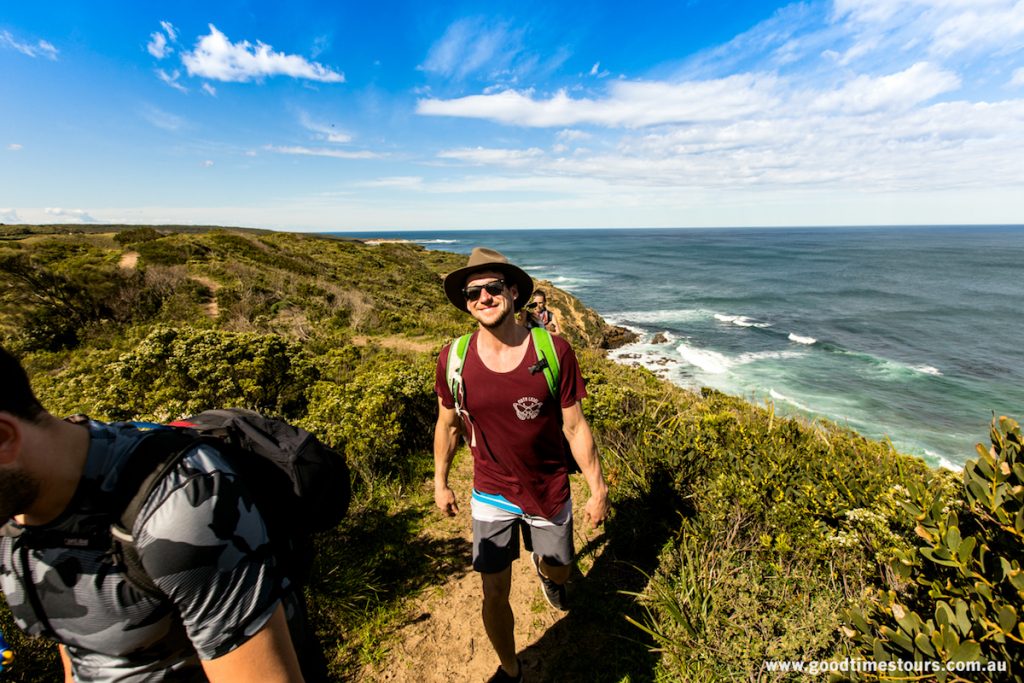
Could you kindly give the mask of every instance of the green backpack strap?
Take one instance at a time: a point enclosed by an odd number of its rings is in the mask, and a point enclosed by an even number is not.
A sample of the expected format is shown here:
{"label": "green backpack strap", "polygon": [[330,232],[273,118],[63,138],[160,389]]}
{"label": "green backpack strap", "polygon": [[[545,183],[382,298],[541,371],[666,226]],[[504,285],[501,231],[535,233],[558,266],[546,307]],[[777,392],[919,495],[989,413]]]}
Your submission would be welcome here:
{"label": "green backpack strap", "polygon": [[530,330],[533,343],[538,359],[538,363],[542,363],[543,372],[551,394],[556,400],[559,396],[559,364],[551,333],[545,327],[535,327]]}
{"label": "green backpack strap", "polygon": [[457,410],[461,413],[464,400],[464,386],[462,378],[462,369],[467,355],[472,333],[464,335],[453,341],[450,347],[446,368],[446,383],[451,392]]}

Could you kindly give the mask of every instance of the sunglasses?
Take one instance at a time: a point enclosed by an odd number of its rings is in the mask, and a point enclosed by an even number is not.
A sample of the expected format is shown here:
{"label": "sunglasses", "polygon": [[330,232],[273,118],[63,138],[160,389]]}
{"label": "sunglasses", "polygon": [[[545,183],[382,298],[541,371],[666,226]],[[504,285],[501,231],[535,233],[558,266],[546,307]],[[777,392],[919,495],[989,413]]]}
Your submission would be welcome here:
{"label": "sunglasses", "polygon": [[505,280],[499,279],[480,285],[469,286],[463,289],[462,292],[467,301],[474,301],[478,300],[483,290],[487,291],[490,296],[497,296],[503,293],[505,289]]}

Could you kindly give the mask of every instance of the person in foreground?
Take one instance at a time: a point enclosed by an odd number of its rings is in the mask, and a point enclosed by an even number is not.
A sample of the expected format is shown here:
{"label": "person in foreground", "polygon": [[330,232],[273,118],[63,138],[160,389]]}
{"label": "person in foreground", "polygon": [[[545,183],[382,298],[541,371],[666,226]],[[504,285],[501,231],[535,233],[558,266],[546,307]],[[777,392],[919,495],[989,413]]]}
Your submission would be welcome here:
{"label": "person in foreground", "polygon": [[123,566],[110,557],[110,549],[83,541],[112,523],[106,504],[127,458],[143,432],[129,425],[63,421],[48,413],[36,399],[24,370],[13,356],[0,347],[0,521],[5,524],[0,542],[0,586],[19,627],[30,635],[40,635],[58,642],[67,681],[303,681],[287,621],[302,608],[276,578],[274,558],[264,551],[268,541],[262,520],[215,447],[199,444],[167,474],[144,505],[132,530],[143,566],[164,597],[149,596],[128,583]]}
{"label": "person in foreground", "polygon": [[568,475],[573,460],[585,477],[591,494],[585,505],[585,518],[594,526],[602,524],[609,512],[608,492],[589,425],[583,416],[580,401],[586,395],[576,356],[566,340],[552,337],[559,366],[557,398],[548,386],[530,332],[516,321],[515,311],[531,298],[533,279],[498,252],[480,247],[474,249],[465,267],[448,274],[443,285],[450,303],[475,318],[479,327],[470,338],[458,380],[451,382],[448,367],[453,345],[442,348],[437,365],[435,390],[439,398],[439,412],[434,435],[435,503],[445,514],[456,515],[460,507],[447,479],[461,430],[470,445],[474,464],[473,487],[470,504],[473,527],[473,568],[481,574],[483,589],[482,615],[485,629],[501,663],[491,682],[524,680],[514,638],[514,617],[510,604],[511,564],[519,555],[520,531],[548,603],[563,611],[569,608],[565,586],[574,562],[572,503]]}

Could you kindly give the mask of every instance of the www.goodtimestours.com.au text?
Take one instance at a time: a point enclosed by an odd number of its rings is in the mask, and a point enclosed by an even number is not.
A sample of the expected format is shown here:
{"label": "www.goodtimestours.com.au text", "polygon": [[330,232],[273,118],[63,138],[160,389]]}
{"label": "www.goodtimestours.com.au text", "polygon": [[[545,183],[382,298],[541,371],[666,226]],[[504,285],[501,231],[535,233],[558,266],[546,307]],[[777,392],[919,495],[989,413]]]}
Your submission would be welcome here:
{"label": "www.goodtimestours.com.au text", "polygon": [[951,661],[947,662],[929,661],[906,661],[902,660],[877,662],[873,661],[848,659],[836,661],[801,661],[765,660],[762,669],[772,672],[800,672],[814,675],[832,673],[915,673],[924,674],[944,672],[957,673],[1004,673],[1008,671],[1007,662],[1003,661],[980,662],[974,661]]}

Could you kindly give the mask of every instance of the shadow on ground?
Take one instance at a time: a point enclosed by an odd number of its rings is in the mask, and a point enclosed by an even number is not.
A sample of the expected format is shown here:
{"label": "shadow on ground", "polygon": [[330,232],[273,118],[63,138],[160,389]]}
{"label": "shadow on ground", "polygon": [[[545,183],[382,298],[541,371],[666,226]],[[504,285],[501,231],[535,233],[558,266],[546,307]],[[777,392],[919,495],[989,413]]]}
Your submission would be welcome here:
{"label": "shadow on ground", "polygon": [[540,639],[520,653],[527,679],[532,683],[562,682],[640,682],[653,681],[658,656],[650,651],[653,643],[646,634],[625,619],[629,616],[643,623],[643,609],[629,592],[642,592],[648,581],[647,577],[656,571],[660,552],[665,542],[677,532],[684,505],[680,495],[671,489],[668,476],[658,478],[652,490],[641,499],[630,499],[616,503],[614,516],[607,522],[604,534],[594,539],[578,553],[584,555],[598,544],[606,544],[586,577],[577,576],[570,584],[571,611]]}
{"label": "shadow on ground", "polygon": [[429,509],[424,507],[390,511],[370,507],[352,515],[337,529],[318,538],[317,560],[307,594],[312,623],[337,680],[346,680],[342,672],[355,670],[381,653],[380,646],[389,634],[381,624],[388,624],[387,613],[401,606],[408,596],[428,586],[439,585],[452,577],[465,572],[470,563],[471,544],[464,539],[455,537],[431,538],[419,533]]}

